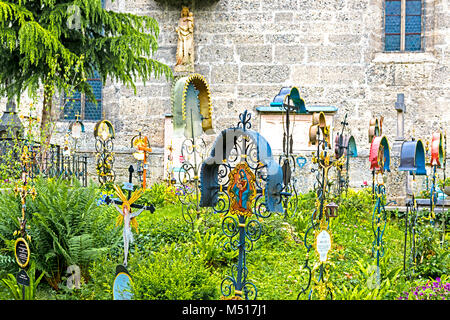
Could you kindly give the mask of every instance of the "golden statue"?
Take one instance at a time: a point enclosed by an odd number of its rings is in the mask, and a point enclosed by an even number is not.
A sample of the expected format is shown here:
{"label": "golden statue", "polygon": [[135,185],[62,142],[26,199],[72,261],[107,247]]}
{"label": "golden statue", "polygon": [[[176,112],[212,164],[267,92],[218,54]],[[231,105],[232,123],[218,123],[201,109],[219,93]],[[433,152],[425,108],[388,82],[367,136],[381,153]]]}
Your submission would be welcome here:
{"label": "golden statue", "polygon": [[178,42],[176,56],[177,61],[174,70],[177,72],[194,72],[194,20],[193,13],[188,11],[190,10],[187,7],[183,7],[181,13],[181,17],[179,20],[178,27],[175,29],[178,34]]}

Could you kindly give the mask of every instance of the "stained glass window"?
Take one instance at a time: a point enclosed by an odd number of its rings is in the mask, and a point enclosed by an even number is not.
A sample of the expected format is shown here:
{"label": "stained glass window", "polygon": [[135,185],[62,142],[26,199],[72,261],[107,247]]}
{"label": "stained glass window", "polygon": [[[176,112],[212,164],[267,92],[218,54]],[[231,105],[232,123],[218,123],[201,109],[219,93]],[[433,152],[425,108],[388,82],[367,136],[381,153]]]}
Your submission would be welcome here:
{"label": "stained glass window", "polygon": [[95,97],[96,102],[86,100],[85,104],[84,117],[85,120],[100,120],[102,113],[102,82],[99,76],[98,72],[95,72],[94,77],[95,78],[87,79],[87,82],[91,85],[93,93]]}
{"label": "stained glass window", "polygon": [[[63,120],[72,120],[76,119],[76,115],[80,115],[80,118],[86,120],[100,120],[102,116],[102,90],[103,86],[102,81],[97,72],[96,72],[92,78],[88,78],[87,82],[91,85],[93,93],[95,97],[95,101],[89,101],[86,95],[82,94],[77,91],[69,97],[65,96],[64,99]],[[81,97],[84,96],[84,99]]]}
{"label": "stained glass window", "polygon": [[69,97],[65,96],[65,101],[63,113],[64,113],[64,120],[74,120],[76,115],[82,114],[81,113],[81,96],[80,92],[76,92]]}
{"label": "stained glass window", "polygon": [[385,51],[419,51],[422,47],[422,0],[385,0]]}
{"label": "stained glass window", "polygon": [[422,20],[422,5],[421,1],[414,0],[406,0],[405,15],[405,51],[416,51],[421,50],[421,42]]}
{"label": "stained glass window", "polygon": [[400,51],[401,21],[401,0],[386,0],[385,3],[385,51]]}
{"label": "stained glass window", "polygon": [[[76,115],[80,115],[80,118],[86,120],[100,120],[102,116],[102,92],[103,84],[100,76],[98,72],[94,70],[94,74],[92,78],[87,79],[87,82],[91,85],[93,93],[95,97],[95,101],[90,101],[83,95],[86,99],[82,99],[82,94],[77,91],[70,97],[64,96],[64,101],[63,120],[76,120]],[[101,4],[104,9],[105,6],[105,0],[101,0]]]}

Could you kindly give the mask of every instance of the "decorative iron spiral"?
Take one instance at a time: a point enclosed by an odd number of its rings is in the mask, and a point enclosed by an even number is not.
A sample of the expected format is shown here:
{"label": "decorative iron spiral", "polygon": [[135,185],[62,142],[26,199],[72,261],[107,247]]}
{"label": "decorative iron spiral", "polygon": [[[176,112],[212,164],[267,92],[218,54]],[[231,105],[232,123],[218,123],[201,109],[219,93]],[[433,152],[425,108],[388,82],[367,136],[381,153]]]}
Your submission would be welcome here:
{"label": "decorative iron spiral", "polygon": [[199,204],[200,200],[199,175],[200,166],[206,155],[206,142],[201,138],[188,138],[183,141],[181,148],[181,154],[184,159],[179,174],[180,187],[181,191],[178,195],[178,199],[182,205],[182,216],[185,221],[194,227],[194,222],[202,216],[206,220],[211,216],[212,212],[210,209],[204,208],[200,208]]}
{"label": "decorative iron spiral", "polygon": [[110,138],[105,141],[97,137],[96,139],[95,146],[97,154],[97,165],[98,179],[101,184],[104,184],[108,182],[113,182],[115,179],[115,172],[113,169],[114,160],[113,145],[113,140],[114,139]]}
{"label": "decorative iron spiral", "polygon": [[[217,191],[218,199],[213,209],[215,213],[219,213],[224,217],[222,221],[222,232],[227,237],[223,245],[224,250],[230,250],[239,251],[238,261],[232,266],[229,274],[223,280],[221,284],[221,293],[225,299],[256,299],[258,292],[255,284],[248,279],[248,269],[246,265],[246,256],[254,248],[254,242],[260,239],[262,232],[262,226],[260,222],[257,218],[262,218],[270,216],[270,212],[265,210],[263,191],[265,187],[267,178],[267,168],[258,160],[258,146],[247,135],[243,135],[235,139],[232,149],[224,162],[218,165],[218,169],[217,180],[219,187]],[[252,207],[252,217],[230,214],[231,202],[231,197],[227,190],[230,183],[230,174],[238,164],[245,162],[248,167],[253,173],[255,177],[254,185],[256,194]],[[251,127],[250,120],[252,116],[245,111],[240,117],[240,122],[238,127],[248,131]]]}
{"label": "decorative iron spiral", "polygon": [[384,257],[384,244],[383,237],[386,226],[387,220],[387,214],[385,210],[386,196],[385,190],[385,186],[381,184],[377,184],[375,187],[375,191],[376,201],[373,212],[372,217],[372,231],[375,238],[372,244],[372,254],[374,257],[376,253],[377,265],[379,267],[379,258]]}

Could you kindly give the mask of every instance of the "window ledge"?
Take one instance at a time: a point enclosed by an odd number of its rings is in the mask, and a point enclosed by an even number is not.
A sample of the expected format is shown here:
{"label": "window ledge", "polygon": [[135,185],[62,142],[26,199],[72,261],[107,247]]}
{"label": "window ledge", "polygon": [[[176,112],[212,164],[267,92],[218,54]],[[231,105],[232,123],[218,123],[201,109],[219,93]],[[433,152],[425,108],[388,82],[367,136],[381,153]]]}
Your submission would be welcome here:
{"label": "window ledge", "polygon": [[375,56],[372,62],[377,63],[418,63],[433,62],[437,62],[436,57],[432,53],[428,52],[379,52],[374,54]]}

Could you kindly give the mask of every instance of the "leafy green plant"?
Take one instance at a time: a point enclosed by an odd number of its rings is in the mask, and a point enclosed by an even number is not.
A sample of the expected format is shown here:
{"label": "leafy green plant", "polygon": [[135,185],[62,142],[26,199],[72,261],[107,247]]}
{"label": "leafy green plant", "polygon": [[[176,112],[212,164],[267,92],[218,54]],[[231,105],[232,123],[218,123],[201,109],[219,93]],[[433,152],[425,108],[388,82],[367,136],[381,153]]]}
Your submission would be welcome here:
{"label": "leafy green plant", "polygon": [[372,197],[370,189],[365,188],[359,191],[355,191],[352,189],[348,189],[347,196],[342,198],[338,210],[338,216],[340,221],[344,219],[348,220],[352,220],[354,223],[358,223],[362,218],[367,217],[367,213],[371,212],[372,204]]}
{"label": "leafy green plant", "polygon": [[[13,237],[13,233],[20,228],[18,219],[21,215],[20,206],[20,202],[11,189],[7,189],[0,192],[0,269],[0,277],[4,272],[8,273],[12,273],[16,266],[14,255],[14,246],[15,238]],[[30,199],[27,199],[26,204],[30,203]],[[27,213],[26,218],[30,217]]]}
{"label": "leafy green plant", "polygon": [[[60,290],[52,292],[51,299],[64,300],[110,300],[113,296],[112,290],[114,279],[116,265],[120,263],[119,260],[109,255],[102,255],[99,259],[92,261],[89,265],[89,272],[90,278],[88,282],[81,278],[79,288],[75,287],[68,287],[66,280],[63,276],[62,281],[60,284]],[[133,269],[135,266],[135,258],[131,257],[129,261],[129,268]]]}
{"label": "leafy green plant", "polygon": [[434,280],[420,280],[415,282],[415,286],[406,291],[404,291],[402,295],[397,298],[400,300],[448,300],[450,297],[450,282],[448,282],[448,276],[443,274],[442,278],[438,277]]}
{"label": "leafy green plant", "polygon": [[197,248],[197,252],[201,259],[210,264],[219,256],[222,251],[222,249],[219,244],[219,237],[214,233],[209,230],[204,234],[202,234],[197,230],[195,234],[195,247]]}
{"label": "leafy green plant", "polygon": [[9,273],[15,272],[13,271],[17,269],[17,265],[13,256],[9,255],[4,255],[0,254],[0,278],[4,277],[5,276]]}
{"label": "leafy green plant", "polygon": [[23,297],[22,286],[17,283],[16,277],[12,274],[8,274],[6,278],[1,279],[1,284],[6,287],[7,287],[13,299],[18,300],[34,300],[35,298],[37,287],[45,273],[41,273],[39,277],[36,280],[36,267],[34,262],[30,262],[30,267],[27,273],[29,277],[30,281],[30,285],[25,287],[24,294],[25,292],[25,297]]}
{"label": "leafy green plant", "polygon": [[144,192],[137,202],[137,203],[141,204],[145,204],[147,205],[152,204],[156,207],[162,207],[169,204],[173,204],[178,201],[177,197],[175,193],[175,188],[164,183],[154,183],[151,187],[144,190]]}
{"label": "leafy green plant", "polygon": [[345,283],[338,287],[335,286],[336,299],[341,300],[377,300],[386,299],[396,293],[395,284],[401,272],[401,268],[391,268],[388,272],[386,269],[386,263],[389,259],[385,258],[383,263],[380,264],[380,269],[377,269],[376,265],[371,264],[367,261],[356,260],[354,268],[351,271],[351,273],[357,275],[359,281],[354,285],[345,284]]}
{"label": "leafy green plant", "polygon": [[88,277],[86,270],[89,262],[95,259],[102,253],[107,251],[107,247],[97,247],[92,227],[103,209],[96,204],[96,192],[93,187],[83,188],[78,184],[70,186],[61,179],[36,179],[36,186],[37,195],[35,201],[30,203],[29,208],[32,217],[29,222],[30,228],[30,234],[32,238],[31,247],[37,268],[43,271],[47,280],[52,287],[57,289],[62,276],[69,265],[78,265],[84,277]]}
{"label": "leafy green plant", "polygon": [[416,226],[416,246],[415,244],[416,262],[414,272],[424,278],[435,278],[443,274],[445,274],[449,271],[448,267],[450,264],[450,255],[446,246],[442,247],[440,241],[441,233],[437,232],[436,227],[434,226],[426,220],[420,220]]}
{"label": "leafy green plant", "polygon": [[217,284],[218,280],[213,278],[209,269],[205,264],[203,260],[199,259],[183,246],[177,246],[174,242],[150,257],[138,264],[139,268],[133,272],[133,287],[135,299],[152,300],[202,300],[217,299],[218,295]]}
{"label": "leafy green plant", "polygon": [[194,244],[194,251],[199,258],[204,261],[209,265],[213,266],[216,265],[225,264],[238,255],[238,251],[232,251],[226,250],[222,247],[227,238],[228,239],[225,235],[218,235],[214,229],[209,229],[204,233],[202,233],[197,230],[195,231]]}
{"label": "leafy green plant", "polygon": [[440,187],[442,191],[446,186],[450,186],[450,177],[446,178],[445,180],[441,179],[440,179],[438,183],[439,189]]}

